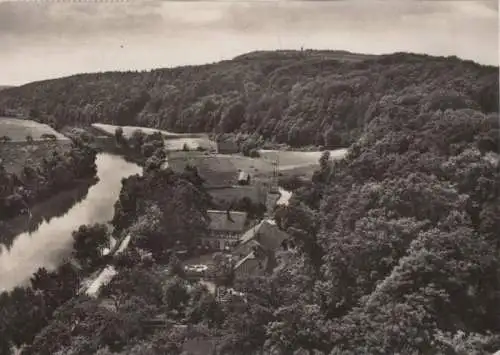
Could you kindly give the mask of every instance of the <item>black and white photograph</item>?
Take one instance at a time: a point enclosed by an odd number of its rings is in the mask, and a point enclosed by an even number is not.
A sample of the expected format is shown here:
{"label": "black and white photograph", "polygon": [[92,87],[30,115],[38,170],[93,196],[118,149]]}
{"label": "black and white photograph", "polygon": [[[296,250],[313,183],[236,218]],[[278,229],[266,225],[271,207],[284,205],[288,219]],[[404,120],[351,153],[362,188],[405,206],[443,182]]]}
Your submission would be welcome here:
{"label": "black and white photograph", "polygon": [[500,223],[499,2],[493,0],[0,0],[0,355],[500,355]]}

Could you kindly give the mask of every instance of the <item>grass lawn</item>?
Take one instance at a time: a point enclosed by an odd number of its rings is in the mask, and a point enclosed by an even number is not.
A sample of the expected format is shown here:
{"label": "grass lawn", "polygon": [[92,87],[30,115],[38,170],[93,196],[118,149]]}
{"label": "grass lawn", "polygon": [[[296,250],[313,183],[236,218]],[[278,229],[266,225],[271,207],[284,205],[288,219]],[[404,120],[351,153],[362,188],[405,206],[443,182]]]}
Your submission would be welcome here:
{"label": "grass lawn", "polygon": [[107,124],[95,123],[91,126],[109,135],[114,135],[117,128],[120,127],[123,129],[123,134],[125,138],[130,138],[135,130],[139,130],[148,135],[159,132],[166,138],[203,138],[207,134],[182,133],[169,132],[169,131],[152,128],[147,127],[135,126],[123,126]]}
{"label": "grass lawn", "polygon": [[31,120],[18,119],[14,118],[0,117],[0,137],[5,136],[9,137],[12,142],[25,142],[28,135],[34,139],[32,140],[40,140],[43,134],[52,134],[59,140],[68,140],[70,139],[56,131],[48,125],[39,123]]}
{"label": "grass lawn", "polygon": [[[0,117],[0,136],[6,136],[10,138],[10,141],[0,143],[0,162],[10,173],[19,173],[25,164],[36,164],[46,157],[47,153],[54,150],[65,151],[69,149],[71,145],[71,140],[53,129],[49,125],[42,124],[29,120]],[[44,139],[40,136],[44,134],[50,134],[55,136],[57,140]],[[27,136],[31,136],[34,140],[29,143],[26,139]]]}

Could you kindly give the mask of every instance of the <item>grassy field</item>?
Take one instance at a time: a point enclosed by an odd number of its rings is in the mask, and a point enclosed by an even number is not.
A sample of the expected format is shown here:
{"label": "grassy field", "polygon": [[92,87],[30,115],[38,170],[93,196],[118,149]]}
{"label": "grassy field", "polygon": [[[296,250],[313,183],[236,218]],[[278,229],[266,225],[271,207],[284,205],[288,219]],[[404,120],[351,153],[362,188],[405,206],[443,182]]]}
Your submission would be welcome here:
{"label": "grassy field", "polygon": [[[306,166],[317,165],[319,164],[319,160],[323,152],[321,151],[303,151],[305,152],[297,151],[269,150],[260,150],[259,152],[262,158],[270,161],[274,161],[279,158],[279,163],[280,171],[283,170],[284,171],[292,169]],[[347,150],[345,149],[339,149],[330,151],[330,157],[333,159],[340,159],[346,154]]]}
{"label": "grassy field", "polygon": [[60,140],[58,141],[36,141],[32,143],[24,142],[16,142],[0,143],[0,164],[3,164],[7,171],[13,173],[19,173],[26,164],[36,164],[42,160],[51,151],[57,150],[62,152],[70,149],[71,145],[71,140]]}
{"label": "grassy field", "polygon": [[[227,186],[237,181],[230,182],[229,180],[236,180],[238,169],[249,173],[253,181],[258,181],[267,186],[273,176],[274,167],[273,163],[279,155],[279,174],[282,176],[289,176],[296,175],[310,178],[319,164],[319,159],[322,153],[321,151],[311,152],[286,151],[270,150],[260,150],[261,157],[257,158],[252,158],[236,154],[236,155],[213,154],[206,152],[198,152],[194,151],[186,152],[174,152],[170,153],[168,158],[175,171],[183,171],[185,165],[190,164],[197,167],[200,175],[211,182],[215,182],[228,180]],[[346,149],[331,151],[331,159],[340,159],[346,154]]]}
{"label": "grassy field", "polygon": [[125,138],[130,138],[135,130],[139,130],[148,135],[159,132],[166,138],[202,138],[207,135],[205,134],[180,133],[176,133],[158,129],[138,126],[122,126],[107,124],[95,123],[91,126],[109,135],[114,135],[117,128],[120,127],[123,129],[123,134]]}
{"label": "grassy field", "polygon": [[0,137],[5,136],[9,137],[11,142],[25,142],[27,136],[31,136],[35,140],[41,140],[43,134],[52,134],[59,140],[70,140],[68,138],[53,129],[48,125],[39,123],[31,120],[17,119],[14,118],[0,117]]}
{"label": "grassy field", "polygon": [[[232,180],[237,179],[238,170],[242,170],[247,172],[251,175],[252,179],[266,179],[270,177],[273,171],[273,167],[270,161],[262,158],[251,158],[239,155],[233,155],[215,154],[200,152],[173,152],[168,156],[171,166],[174,159],[176,165],[176,171],[182,171],[184,166],[179,166],[179,160],[186,164],[190,164],[198,167],[199,173],[203,176],[214,182],[218,180],[227,180],[226,174],[230,174]],[[231,182],[235,183],[236,181]]]}
{"label": "grassy field", "polygon": [[207,134],[181,133],[176,133],[152,128],[136,126],[119,126],[115,125],[94,123],[91,127],[109,136],[114,136],[115,132],[118,127],[122,127],[124,137],[128,139],[131,137],[134,131],[139,130],[148,135],[159,132],[165,137],[165,148],[169,151],[178,151],[183,149],[185,144],[191,150],[202,148],[206,150],[216,149],[215,143],[210,140]]}
{"label": "grassy field", "polygon": [[209,140],[208,137],[201,137],[199,138],[174,138],[165,140],[165,149],[169,151],[179,151],[183,149],[185,144],[191,151],[198,148],[202,148],[205,150],[215,150],[216,146],[215,142]]}

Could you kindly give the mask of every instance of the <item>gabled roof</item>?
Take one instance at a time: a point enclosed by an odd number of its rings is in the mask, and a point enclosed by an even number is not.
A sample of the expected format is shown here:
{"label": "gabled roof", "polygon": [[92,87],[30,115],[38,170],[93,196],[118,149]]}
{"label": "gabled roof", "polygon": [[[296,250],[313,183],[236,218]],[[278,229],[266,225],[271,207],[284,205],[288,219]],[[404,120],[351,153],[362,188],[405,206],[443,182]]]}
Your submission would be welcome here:
{"label": "gabled roof", "polygon": [[234,267],[235,270],[239,268],[246,262],[249,260],[256,259],[255,253],[253,251],[246,256],[237,262],[235,266]]}
{"label": "gabled roof", "polygon": [[288,238],[288,234],[280,229],[276,224],[268,220],[263,220],[258,224],[250,229],[241,237],[240,241],[240,245],[243,245],[253,240],[258,241],[264,248],[268,249],[273,250],[280,246],[283,241]]}
{"label": "gabled roof", "polygon": [[239,233],[243,232],[246,226],[247,218],[247,212],[230,211],[229,214],[230,220],[228,217],[228,211],[212,210],[208,210],[207,213],[210,219],[209,229],[216,232],[226,232]]}

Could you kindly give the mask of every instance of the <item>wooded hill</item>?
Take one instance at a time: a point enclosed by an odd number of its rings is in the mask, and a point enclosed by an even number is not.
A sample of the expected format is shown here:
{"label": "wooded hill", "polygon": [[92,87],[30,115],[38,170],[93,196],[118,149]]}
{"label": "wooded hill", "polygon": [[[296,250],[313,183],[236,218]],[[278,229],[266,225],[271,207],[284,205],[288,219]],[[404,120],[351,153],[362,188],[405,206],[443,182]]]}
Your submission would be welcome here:
{"label": "wooded hill", "polygon": [[[500,177],[499,160],[498,69],[459,60],[402,54],[345,62],[306,57],[304,53],[256,53],[218,64],[141,73],[92,74],[34,84],[6,91],[0,99],[9,108],[25,106],[41,117],[58,109],[75,110],[61,124],[97,120],[141,124],[159,122],[161,128],[245,130],[258,127],[261,135],[299,145],[339,136],[342,145],[358,137],[343,161],[333,163],[325,152],[311,181],[297,185],[289,204],[274,211],[277,225],[290,235],[295,249],[277,254],[278,268],[270,275],[232,276],[230,264],[219,263],[219,270],[236,291],[246,294],[221,302],[203,286],[190,284],[174,257],[165,273],[161,255],[171,251],[173,238],[187,240],[203,229],[203,189],[195,175],[182,176],[150,166],[143,176],[125,179],[115,211],[114,225],[140,237],[134,243],[161,252],[146,260],[133,248],[115,262],[121,273],[106,287],[103,297],[114,300],[115,307],[103,307],[104,298],[92,299],[76,295],[78,272],[63,264],[55,274],[41,268],[31,279],[31,289],[18,288],[0,295],[0,354],[9,354],[8,348],[25,344],[23,355],[45,354],[98,355],[182,354],[193,338],[207,341],[201,352],[222,355],[267,355],[312,354],[326,355],[381,354],[481,355],[500,350]],[[99,240],[103,227],[85,227],[75,233],[75,240]],[[145,326],[158,316],[163,320],[160,328]],[[85,243],[84,256],[95,255],[96,249]]]}
{"label": "wooded hill", "polygon": [[147,126],[179,132],[242,132],[255,133],[267,141],[286,143],[292,146],[323,145],[328,148],[345,147],[356,140],[365,126],[377,116],[379,102],[396,95],[400,101],[418,105],[420,112],[432,112],[436,110],[470,108],[486,113],[498,111],[498,68],[459,59],[400,53],[381,56],[360,55],[341,51],[306,51],[253,52],[220,63],[138,72],[111,72],[76,75],[64,78],[37,82],[0,91],[0,110],[24,109],[33,119],[48,123],[59,128],[66,125],[85,125],[95,122]]}

